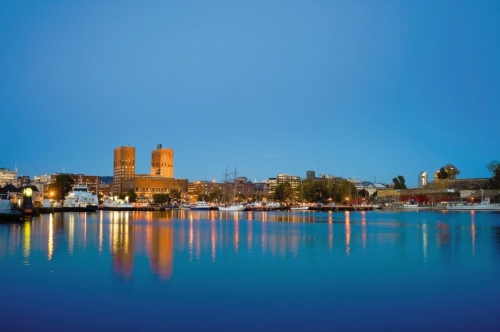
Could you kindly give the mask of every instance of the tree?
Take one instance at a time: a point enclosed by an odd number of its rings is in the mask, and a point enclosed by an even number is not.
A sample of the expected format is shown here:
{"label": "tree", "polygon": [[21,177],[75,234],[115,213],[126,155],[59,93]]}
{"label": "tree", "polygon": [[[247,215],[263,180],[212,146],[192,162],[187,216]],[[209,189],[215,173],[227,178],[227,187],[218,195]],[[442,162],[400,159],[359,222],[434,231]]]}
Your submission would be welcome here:
{"label": "tree", "polygon": [[137,195],[133,189],[129,189],[127,192],[127,196],[129,197],[129,202],[132,203],[136,202],[137,198]]}
{"label": "tree", "polygon": [[180,190],[179,190],[175,188],[170,190],[169,195],[172,201],[180,202],[181,196]]}
{"label": "tree", "polygon": [[407,186],[406,186],[404,177],[402,175],[398,175],[398,177],[397,178],[393,178],[393,180],[392,180],[394,184],[394,189],[407,189]]}
{"label": "tree", "polygon": [[200,201],[209,201],[209,197],[210,198],[208,194],[201,194],[197,196],[197,200]]}
{"label": "tree", "polygon": [[447,179],[456,179],[456,176],[460,174],[460,171],[452,164],[447,164],[440,168],[440,169],[437,174],[438,179],[444,180]]}
{"label": "tree", "polygon": [[287,183],[282,183],[277,186],[275,190],[274,197],[275,200],[279,202],[284,202],[292,199],[293,197],[293,189],[290,184],[291,183],[285,182]]}
{"label": "tree", "polygon": [[223,194],[221,189],[216,189],[210,193],[209,196],[209,200],[212,202],[221,202],[222,200]]}
{"label": "tree", "polygon": [[170,196],[167,194],[154,194],[153,197],[152,197],[155,204],[159,204],[170,203]]}
{"label": "tree", "polygon": [[72,187],[74,183],[74,180],[67,174],[58,174],[54,183],[50,185],[50,190],[54,191],[55,193],[55,197],[61,200],[63,200],[68,193],[72,190]]}
{"label": "tree", "polygon": [[491,178],[492,186],[495,188],[500,188],[500,161],[496,160],[494,160],[487,165],[487,169],[492,173],[492,180]]}
{"label": "tree", "polygon": [[313,181],[311,182],[307,182],[302,185],[303,194],[301,193],[306,201],[311,202],[318,202],[330,197],[332,196],[328,191],[327,183],[323,181]]}
{"label": "tree", "polygon": [[448,179],[448,174],[445,168],[443,167],[441,167],[439,171],[437,173],[437,178],[441,180]]}
{"label": "tree", "polygon": [[126,192],[122,192],[118,194],[118,198],[120,199],[124,199],[128,197],[128,202],[132,203],[136,202],[137,198],[137,195],[133,189],[128,189],[128,191]]}
{"label": "tree", "polygon": [[354,184],[346,179],[343,179],[339,181],[335,187],[334,200],[337,202],[342,202],[346,201],[350,202],[355,198],[357,194],[357,190]]}

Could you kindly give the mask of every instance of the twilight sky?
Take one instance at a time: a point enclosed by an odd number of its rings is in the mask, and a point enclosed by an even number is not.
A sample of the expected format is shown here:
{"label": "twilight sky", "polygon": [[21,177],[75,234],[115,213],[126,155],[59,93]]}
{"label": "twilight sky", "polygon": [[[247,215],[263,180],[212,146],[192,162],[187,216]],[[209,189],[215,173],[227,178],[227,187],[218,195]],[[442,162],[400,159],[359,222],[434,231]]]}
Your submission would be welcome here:
{"label": "twilight sky", "polygon": [[258,1],[7,1],[0,1],[0,101],[2,137],[0,167],[14,168],[17,163],[20,175],[38,175],[57,172],[82,173],[90,175],[113,175],[113,148],[128,145],[136,147],[136,173],[150,173],[151,152],[160,143],[175,150],[175,177],[196,180],[222,180],[227,165],[231,171],[237,163],[239,175],[259,180],[285,173],[305,177],[306,171],[389,183],[393,177],[402,174],[410,186],[415,186],[418,173],[425,170],[431,173],[448,163],[454,163],[461,172],[460,178],[490,176],[484,165],[500,157],[500,1]]}

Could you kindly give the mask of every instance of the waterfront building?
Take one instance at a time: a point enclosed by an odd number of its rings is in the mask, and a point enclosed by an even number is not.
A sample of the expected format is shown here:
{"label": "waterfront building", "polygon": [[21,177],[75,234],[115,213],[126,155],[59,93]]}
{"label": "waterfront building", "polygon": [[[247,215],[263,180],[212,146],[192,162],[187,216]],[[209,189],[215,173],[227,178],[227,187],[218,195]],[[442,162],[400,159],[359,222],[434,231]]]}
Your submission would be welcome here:
{"label": "waterfront building", "polygon": [[256,181],[253,185],[253,200],[261,200],[268,197],[269,193],[268,184],[269,183],[265,181],[259,182]]}
{"label": "waterfront building", "polygon": [[7,168],[0,168],[0,187],[2,187],[8,184],[11,184],[17,186],[18,178],[18,172],[17,168],[13,170],[11,170]]}
{"label": "waterfront building", "polygon": [[270,178],[266,180],[265,181],[267,185],[268,194],[267,195],[272,198],[276,191],[276,187],[278,186],[278,182],[277,178]]}
{"label": "waterfront building", "polygon": [[287,174],[278,174],[277,178],[277,184],[289,183],[291,186],[293,190],[297,190],[301,184],[301,180],[300,176],[294,176]]}
{"label": "waterfront building", "polygon": [[[74,182],[74,184],[83,184],[87,185],[89,191],[95,194],[100,190],[99,186],[100,182],[99,176],[92,175],[76,174],[70,174],[64,173],[70,177]],[[55,183],[58,175],[63,174],[61,173],[55,173],[50,176],[49,184],[43,187],[42,194],[45,194],[47,196],[51,196],[50,191],[50,185]],[[36,186],[39,188],[41,187]]]}
{"label": "waterfront building", "polygon": [[114,162],[113,185],[113,192],[118,193],[126,191],[124,189],[123,182],[124,180],[134,178],[135,174],[135,147],[126,146],[122,146],[114,149]]}
{"label": "waterfront building", "polygon": [[[197,200],[198,196],[205,195],[209,195],[214,192],[220,191],[221,195],[225,193],[225,189],[224,184],[213,181],[202,181],[198,180],[188,184],[188,199],[191,203]],[[221,200],[224,198],[222,197],[219,199]]]}
{"label": "waterfront building", "polygon": [[177,190],[181,193],[181,197],[187,195],[188,191],[188,179],[179,179],[159,177],[146,174],[136,174],[134,177],[122,180],[123,193],[131,189],[137,194],[138,198],[145,200],[151,201],[154,194],[168,194],[173,189]]}
{"label": "waterfront building", "polygon": [[157,149],[152,151],[151,168],[151,175],[156,176],[167,178],[174,178],[174,153],[173,149],[166,148],[162,148],[162,144],[158,144]]}

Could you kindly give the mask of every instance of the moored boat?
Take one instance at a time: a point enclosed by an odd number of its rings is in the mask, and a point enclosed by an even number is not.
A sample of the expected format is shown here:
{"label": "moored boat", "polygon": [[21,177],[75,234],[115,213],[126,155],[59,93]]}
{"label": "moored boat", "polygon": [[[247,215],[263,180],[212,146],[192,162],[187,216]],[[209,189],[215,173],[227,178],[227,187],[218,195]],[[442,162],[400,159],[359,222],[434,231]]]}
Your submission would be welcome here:
{"label": "moored boat", "polygon": [[300,211],[309,210],[309,206],[292,206],[290,209],[290,210],[295,211]]}
{"label": "moored boat", "polygon": [[22,211],[18,209],[13,209],[12,207],[12,203],[8,194],[0,194],[0,221],[18,221],[22,219],[24,215]]}
{"label": "moored boat", "polygon": [[88,186],[80,183],[74,186],[71,191],[67,194],[63,203],[63,206],[71,211],[88,212],[95,212],[98,207],[98,200],[97,196],[92,193],[88,190]]}
{"label": "moored boat", "polygon": [[128,198],[129,197],[125,197],[125,199],[120,199],[116,197],[115,198],[111,197],[105,197],[101,206],[101,209],[106,210],[131,210],[134,208],[133,204],[129,203]]}
{"label": "moored boat", "polygon": [[425,205],[413,204],[404,204],[397,207],[400,208],[398,209],[413,211],[426,210],[430,209],[430,207]]}
{"label": "moored boat", "polygon": [[218,209],[221,211],[226,211],[230,212],[239,211],[243,211],[246,209],[246,205],[244,204],[230,204],[232,205],[222,206],[218,206]]}
{"label": "moored boat", "polygon": [[199,201],[195,204],[190,206],[189,208],[192,210],[209,210],[211,206],[207,203],[204,201]]}
{"label": "moored boat", "polygon": [[445,203],[445,206],[444,204],[446,210],[455,211],[500,211],[500,204],[496,203],[491,203],[490,199],[488,196],[487,198],[483,198],[481,202],[477,204],[459,203]]}

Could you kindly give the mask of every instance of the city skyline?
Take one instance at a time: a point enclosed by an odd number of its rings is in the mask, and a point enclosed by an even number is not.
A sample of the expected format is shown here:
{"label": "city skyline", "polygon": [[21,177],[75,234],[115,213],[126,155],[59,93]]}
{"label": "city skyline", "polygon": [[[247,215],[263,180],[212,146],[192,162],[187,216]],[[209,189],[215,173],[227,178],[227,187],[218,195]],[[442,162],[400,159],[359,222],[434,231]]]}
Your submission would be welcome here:
{"label": "city skyline", "polygon": [[18,168],[20,175],[38,175],[58,172],[113,175],[113,148],[130,145],[136,148],[136,173],[151,173],[151,151],[160,143],[175,151],[175,178],[220,181],[227,166],[253,181],[268,178],[281,173],[304,176],[307,170],[348,178],[389,183],[398,175],[403,175],[410,186],[416,186],[417,175],[424,170],[431,174],[450,162],[461,171],[459,178],[490,177],[485,165],[500,158],[493,142],[498,137],[500,68],[497,64],[500,53],[500,3],[445,2],[403,3],[392,1],[381,3],[336,2],[314,3],[301,2],[233,3],[224,1],[179,3],[140,2],[102,3],[91,1],[36,3],[5,1],[0,4],[0,75],[3,140],[0,167]]}

